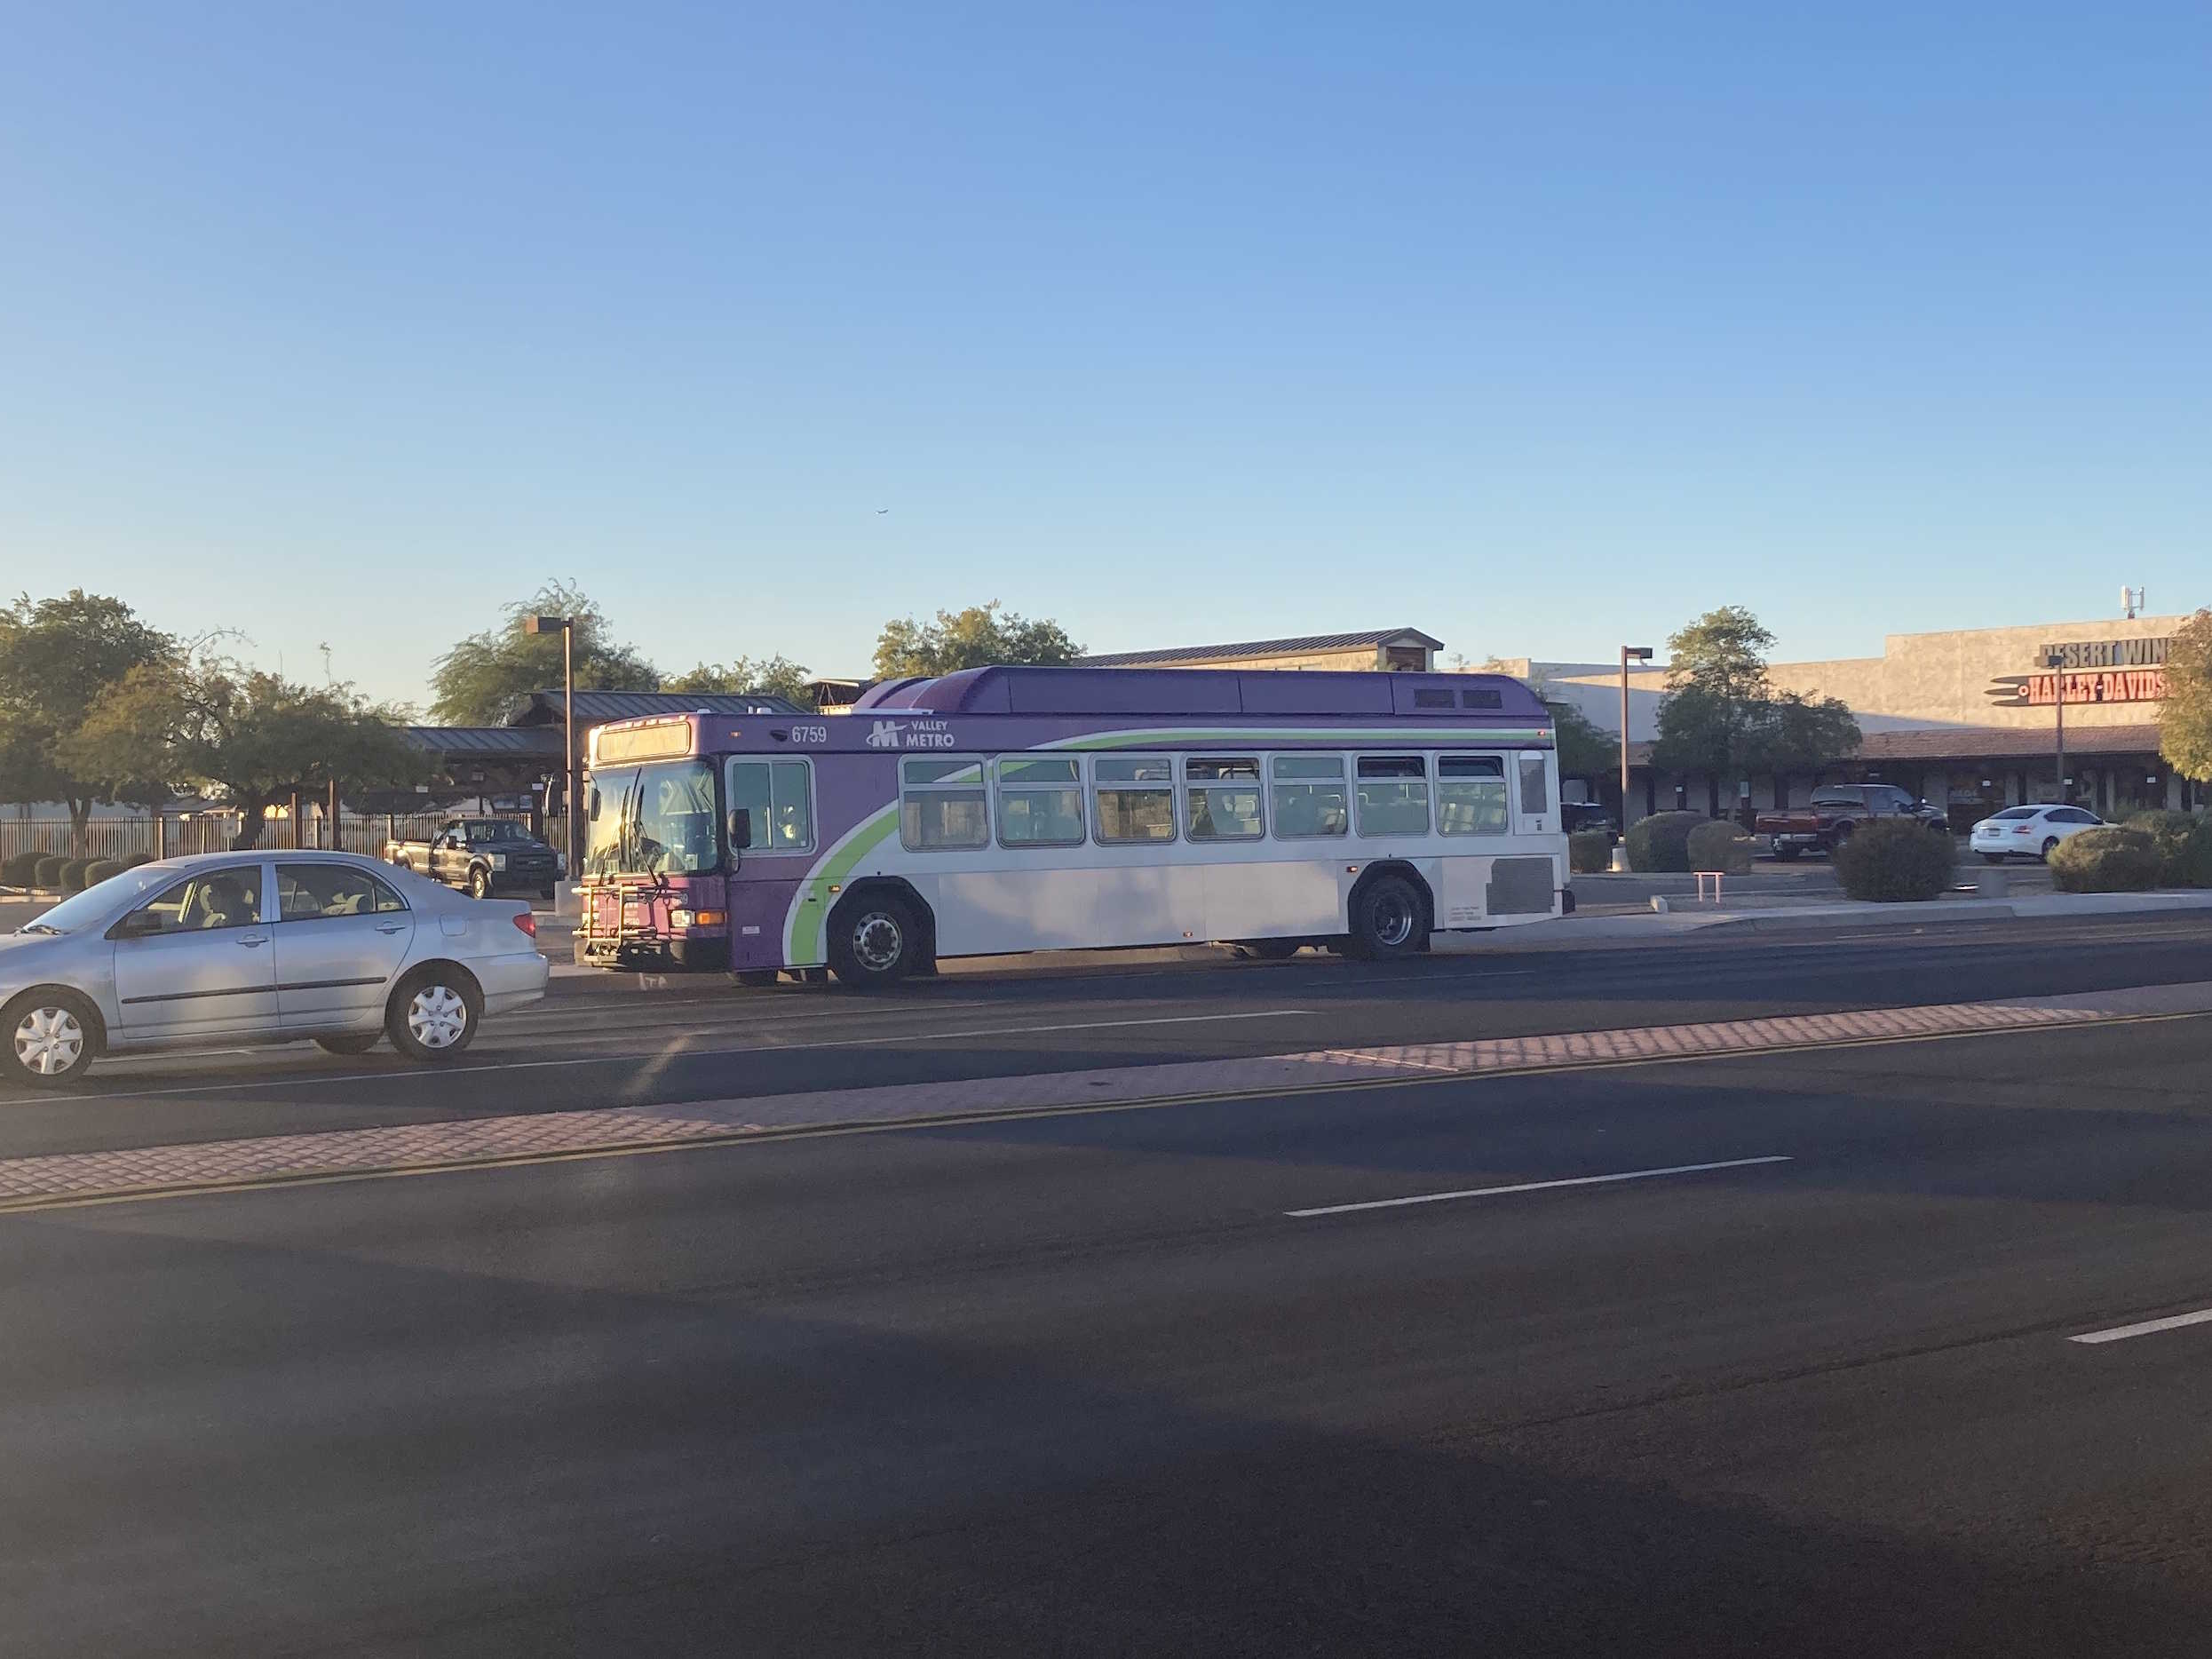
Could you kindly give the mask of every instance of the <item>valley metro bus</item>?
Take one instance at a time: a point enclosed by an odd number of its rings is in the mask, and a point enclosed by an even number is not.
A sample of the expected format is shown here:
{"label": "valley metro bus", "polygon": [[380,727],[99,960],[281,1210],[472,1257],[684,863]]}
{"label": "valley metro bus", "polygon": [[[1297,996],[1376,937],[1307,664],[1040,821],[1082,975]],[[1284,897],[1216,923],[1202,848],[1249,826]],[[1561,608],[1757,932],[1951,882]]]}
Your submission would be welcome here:
{"label": "valley metro bus", "polygon": [[995,667],[875,686],[847,713],[658,716],[602,726],[591,736],[580,949],[600,964],[728,968],[745,983],[825,967],[850,984],[885,983],[932,969],[940,957],[1222,941],[1272,957],[1312,943],[1368,958],[1425,950],[1431,931],[1485,929],[1545,919],[1571,908],[1551,717],[1526,685],[1497,675]]}

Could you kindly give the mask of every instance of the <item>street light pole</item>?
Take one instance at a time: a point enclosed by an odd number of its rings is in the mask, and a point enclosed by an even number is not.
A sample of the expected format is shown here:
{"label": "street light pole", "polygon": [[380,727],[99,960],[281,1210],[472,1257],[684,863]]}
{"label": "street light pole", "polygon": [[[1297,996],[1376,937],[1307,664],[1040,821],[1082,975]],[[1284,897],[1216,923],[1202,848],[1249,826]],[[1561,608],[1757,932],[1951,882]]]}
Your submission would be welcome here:
{"label": "street light pole", "polygon": [[1615,848],[1613,865],[1616,869],[1626,869],[1626,834],[1630,820],[1629,798],[1630,784],[1629,737],[1629,665],[1631,659],[1648,663],[1653,655],[1653,647],[1624,646],[1620,649],[1620,791],[1622,840]]}
{"label": "street light pole", "polygon": [[1624,832],[1628,822],[1630,766],[1629,758],[1629,666],[1631,659],[1648,663],[1654,654],[1652,647],[1621,646],[1620,655],[1620,766],[1622,822]]}
{"label": "street light pole", "polygon": [[574,617],[535,615],[524,619],[524,632],[531,634],[549,634],[557,631],[562,635],[563,669],[565,774],[565,831],[566,879],[572,882],[579,878],[581,861],[580,845],[581,820],[579,750],[574,704],[575,678],[573,651]]}

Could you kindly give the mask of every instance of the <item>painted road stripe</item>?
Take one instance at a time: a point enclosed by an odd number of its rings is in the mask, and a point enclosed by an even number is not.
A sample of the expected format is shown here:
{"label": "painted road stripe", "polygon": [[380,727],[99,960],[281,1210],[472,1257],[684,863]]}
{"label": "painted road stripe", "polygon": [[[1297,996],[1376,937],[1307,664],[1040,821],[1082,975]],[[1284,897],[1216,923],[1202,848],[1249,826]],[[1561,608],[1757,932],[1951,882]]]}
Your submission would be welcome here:
{"label": "painted road stripe", "polygon": [[1793,1161],[1787,1154],[1697,1163],[1599,1175],[1522,1183],[1296,1210],[1284,1213],[1290,1218],[1304,1218],[1547,1190],[1629,1182],[1685,1174],[1779,1163]]}
{"label": "painted road stripe", "polygon": [[2097,1345],[2158,1333],[2212,1322],[2212,1308],[2073,1336],[2067,1340],[2082,1345]]}

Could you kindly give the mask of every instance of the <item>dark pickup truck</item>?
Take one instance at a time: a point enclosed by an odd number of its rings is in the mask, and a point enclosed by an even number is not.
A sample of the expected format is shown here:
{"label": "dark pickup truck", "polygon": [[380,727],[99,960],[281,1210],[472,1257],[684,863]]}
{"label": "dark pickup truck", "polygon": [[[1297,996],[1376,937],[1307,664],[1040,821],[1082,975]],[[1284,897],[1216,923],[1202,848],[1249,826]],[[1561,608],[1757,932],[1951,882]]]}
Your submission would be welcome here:
{"label": "dark pickup truck", "polygon": [[1809,849],[1831,853],[1859,827],[1880,819],[1901,819],[1920,823],[1933,831],[1949,834],[1947,814],[1899,787],[1872,784],[1827,786],[1814,791],[1808,807],[1762,812],[1755,817],[1754,834],[1770,838],[1776,857],[1788,862]]}
{"label": "dark pickup truck", "polygon": [[389,841],[381,853],[385,861],[465,890],[478,899],[503,894],[533,893],[544,898],[552,898],[560,871],[559,855],[516,820],[476,817],[448,819],[428,841]]}

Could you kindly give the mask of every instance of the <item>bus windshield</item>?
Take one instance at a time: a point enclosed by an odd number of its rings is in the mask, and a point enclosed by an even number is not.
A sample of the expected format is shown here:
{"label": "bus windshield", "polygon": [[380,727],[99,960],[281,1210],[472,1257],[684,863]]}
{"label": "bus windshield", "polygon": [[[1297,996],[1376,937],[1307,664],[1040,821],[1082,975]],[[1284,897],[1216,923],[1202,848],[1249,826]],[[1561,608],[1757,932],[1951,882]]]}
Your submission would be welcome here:
{"label": "bus windshield", "polygon": [[586,876],[700,873],[721,868],[722,843],[713,768],[704,760],[682,760],[595,773],[587,804]]}

